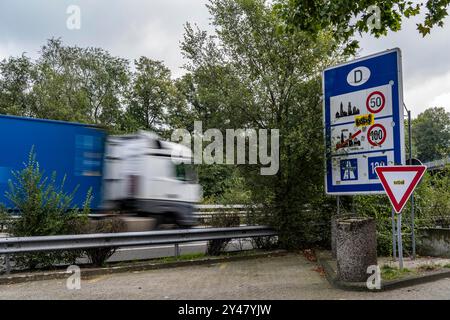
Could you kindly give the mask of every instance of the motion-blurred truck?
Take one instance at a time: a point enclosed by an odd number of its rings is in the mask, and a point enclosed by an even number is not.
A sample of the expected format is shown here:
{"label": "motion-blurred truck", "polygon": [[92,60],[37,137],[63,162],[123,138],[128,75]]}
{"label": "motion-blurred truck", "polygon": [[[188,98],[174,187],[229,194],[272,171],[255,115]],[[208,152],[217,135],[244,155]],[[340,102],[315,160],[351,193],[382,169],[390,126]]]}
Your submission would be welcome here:
{"label": "motion-blurred truck", "polygon": [[10,209],[15,209],[5,196],[5,192],[9,190],[8,181],[13,178],[12,171],[23,170],[31,150],[35,152],[40,167],[47,177],[56,172],[57,182],[66,176],[64,189],[69,192],[77,188],[73,201],[74,206],[81,208],[85,202],[87,193],[91,190],[93,198],[91,204],[92,216],[97,218],[119,213],[154,218],[156,225],[173,224],[182,227],[189,227],[196,224],[193,212],[194,206],[201,198],[202,190],[197,181],[196,174],[192,166],[192,154],[190,149],[178,144],[161,140],[157,134],[143,131],[134,134],[115,136],[108,136],[105,130],[95,126],[77,123],[31,118],[0,115],[0,147],[3,152],[0,157],[0,202]]}

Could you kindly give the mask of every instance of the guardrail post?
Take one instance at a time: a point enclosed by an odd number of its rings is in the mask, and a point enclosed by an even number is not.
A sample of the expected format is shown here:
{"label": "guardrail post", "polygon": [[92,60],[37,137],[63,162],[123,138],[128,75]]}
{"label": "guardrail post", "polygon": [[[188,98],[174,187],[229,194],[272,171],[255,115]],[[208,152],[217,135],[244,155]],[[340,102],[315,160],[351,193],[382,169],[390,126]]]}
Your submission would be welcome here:
{"label": "guardrail post", "polygon": [[175,250],[175,258],[178,258],[180,256],[180,252],[179,245],[178,243],[175,243],[175,248],[174,246]]}

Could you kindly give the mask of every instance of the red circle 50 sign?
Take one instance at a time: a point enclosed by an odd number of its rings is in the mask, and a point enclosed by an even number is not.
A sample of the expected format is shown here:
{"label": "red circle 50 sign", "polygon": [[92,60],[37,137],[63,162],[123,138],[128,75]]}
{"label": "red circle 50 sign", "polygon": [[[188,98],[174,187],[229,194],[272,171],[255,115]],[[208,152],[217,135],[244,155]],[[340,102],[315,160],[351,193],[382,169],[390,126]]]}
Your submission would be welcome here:
{"label": "red circle 50 sign", "polygon": [[381,111],[385,106],[385,97],[383,93],[379,91],[373,91],[367,98],[366,102],[366,106],[369,112],[373,113],[377,113]]}

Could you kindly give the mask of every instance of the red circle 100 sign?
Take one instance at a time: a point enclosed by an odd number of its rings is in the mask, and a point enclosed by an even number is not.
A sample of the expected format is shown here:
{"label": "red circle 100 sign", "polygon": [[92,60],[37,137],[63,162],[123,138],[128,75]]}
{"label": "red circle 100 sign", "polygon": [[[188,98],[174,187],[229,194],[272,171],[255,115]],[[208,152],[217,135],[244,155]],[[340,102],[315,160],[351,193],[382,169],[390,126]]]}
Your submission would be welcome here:
{"label": "red circle 100 sign", "polygon": [[383,93],[379,91],[375,91],[368,95],[366,102],[366,106],[369,112],[373,113],[377,113],[381,111],[385,106],[385,97]]}
{"label": "red circle 100 sign", "polygon": [[367,133],[368,142],[373,146],[381,146],[384,142],[386,138],[386,129],[380,124],[374,124],[374,125],[370,127]]}

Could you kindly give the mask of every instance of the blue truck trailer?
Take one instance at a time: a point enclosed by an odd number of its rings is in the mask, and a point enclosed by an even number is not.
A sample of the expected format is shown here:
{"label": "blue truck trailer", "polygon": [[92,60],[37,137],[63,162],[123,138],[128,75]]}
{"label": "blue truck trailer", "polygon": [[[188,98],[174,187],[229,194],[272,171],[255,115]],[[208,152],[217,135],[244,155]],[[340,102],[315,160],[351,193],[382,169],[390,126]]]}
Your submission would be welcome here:
{"label": "blue truck trailer", "polygon": [[59,121],[21,117],[0,115],[0,148],[2,152],[0,159],[0,201],[8,208],[14,209],[12,204],[5,196],[5,192],[9,190],[8,181],[13,178],[12,171],[17,171],[23,169],[28,160],[28,156],[33,147],[38,162],[45,175],[50,177],[54,171],[57,176],[57,185],[66,176],[65,186],[64,190],[69,193],[78,188],[74,196],[73,204],[78,207],[82,207],[89,189],[92,188],[93,199],[90,207],[95,210],[99,208],[101,201],[101,192],[103,168],[103,159],[105,144],[106,132],[100,128],[89,125]]}

